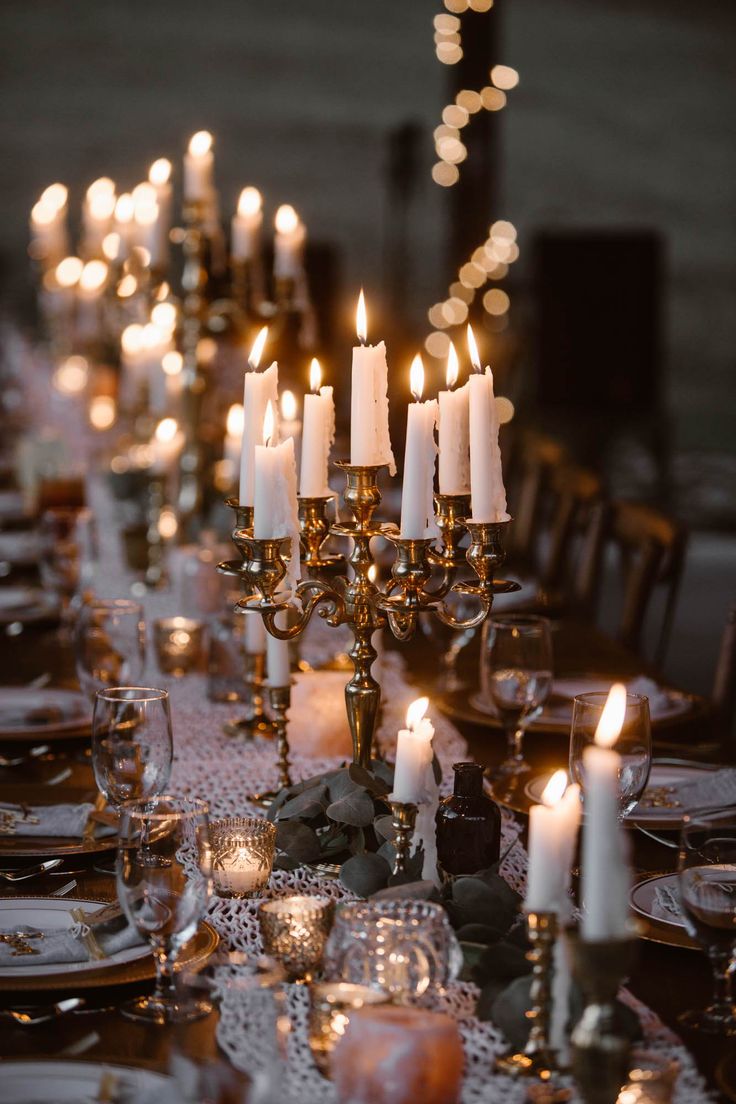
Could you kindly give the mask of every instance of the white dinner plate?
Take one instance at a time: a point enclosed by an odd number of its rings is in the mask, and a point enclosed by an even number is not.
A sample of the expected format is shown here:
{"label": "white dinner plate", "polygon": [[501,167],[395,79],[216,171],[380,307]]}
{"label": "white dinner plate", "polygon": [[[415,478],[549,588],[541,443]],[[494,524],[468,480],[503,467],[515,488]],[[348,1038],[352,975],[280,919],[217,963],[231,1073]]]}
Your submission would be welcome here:
{"label": "white dinner plate", "polygon": [[91,1104],[101,1098],[99,1092],[104,1076],[109,1075],[112,1080],[112,1094],[105,1099],[123,1099],[133,1101],[172,1099],[172,1077],[149,1070],[98,1062],[54,1061],[34,1058],[33,1060],[4,1060],[2,1064],[2,1104]]}
{"label": "white dinner plate", "polygon": [[33,739],[40,737],[47,739],[79,734],[89,734],[92,719],[90,703],[86,697],[79,692],[62,688],[47,687],[43,688],[6,686],[0,688],[0,740]]}
{"label": "white dinner plate", "polygon": [[[671,787],[701,779],[705,773],[713,771],[715,767],[705,764],[660,760],[652,762],[648,783],[642,801],[624,819],[624,823],[663,830],[678,829],[687,810],[685,807],[667,807],[648,805],[648,798],[659,797],[665,800],[676,800],[676,795],[669,795],[665,792]],[[539,803],[544,789],[553,772],[549,771],[538,775],[528,782],[525,788],[525,794],[533,803]]]}
{"label": "white dinner plate", "polygon": [[8,624],[12,622],[30,623],[52,619],[58,617],[58,603],[54,597],[38,587],[13,587],[0,587],[0,624]]}
{"label": "white dinner plate", "polygon": [[[81,907],[86,911],[97,911],[105,906],[99,901],[59,898],[49,898],[18,897],[0,899],[0,930],[14,929],[25,925],[43,930],[71,928],[74,923],[69,909]],[[54,977],[61,975],[82,974],[91,970],[105,970],[150,956],[150,947],[148,943],[141,943],[113,954],[101,960],[86,960],[78,962],[44,963],[34,965],[32,955],[24,956],[22,964],[10,966],[0,966],[0,989],[3,979]]]}

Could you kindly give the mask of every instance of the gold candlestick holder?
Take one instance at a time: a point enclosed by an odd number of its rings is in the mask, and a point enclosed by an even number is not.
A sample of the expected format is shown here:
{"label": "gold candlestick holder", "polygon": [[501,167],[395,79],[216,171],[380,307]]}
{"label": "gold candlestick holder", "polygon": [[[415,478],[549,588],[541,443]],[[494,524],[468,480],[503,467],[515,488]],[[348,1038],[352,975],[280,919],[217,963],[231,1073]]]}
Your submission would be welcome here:
{"label": "gold candlestick holder", "polygon": [[552,986],[554,970],[554,951],[558,930],[558,919],[555,911],[530,911],[527,915],[527,927],[531,948],[527,956],[533,965],[532,981],[530,992],[531,1007],[527,1015],[531,1023],[529,1037],[523,1050],[505,1055],[497,1060],[496,1067],[499,1071],[513,1076],[532,1077],[549,1084],[552,1075],[560,1071],[557,1056],[550,1042],[550,1035],[552,1012]]}
{"label": "gold candlestick holder", "polygon": [[418,810],[418,806],[414,803],[391,801],[392,819],[392,826],[395,832],[394,842],[395,858],[392,874],[395,876],[400,875],[407,875],[407,867],[413,835],[415,829]]}
{"label": "gold candlestick holder", "polygon": [[[504,558],[502,539],[507,523],[487,524],[461,521],[460,514],[468,509],[468,496],[438,496],[438,518],[442,519],[440,543],[432,550],[430,540],[408,540],[400,537],[395,525],[373,520],[382,497],[377,478],[384,465],[355,465],[339,460],[336,465],[345,475],[344,505],[351,511],[354,520],[338,521],[326,528],[327,499],[300,499],[301,559],[303,578],[293,594],[282,591],[290,543],[286,535],[265,539],[253,538],[252,529],[237,528],[232,536],[244,562],[237,569],[248,590],[235,609],[262,615],[267,631],[280,640],[291,640],[301,634],[315,610],[330,626],[349,625],[355,639],[349,653],[354,670],[344,692],[355,763],[369,768],[380,701],[380,686],[371,672],[377,654],[371,639],[376,631],[387,626],[398,640],[408,640],[414,635],[419,615],[436,615],[453,628],[467,628],[480,624],[490,613],[494,594],[520,589],[517,583],[496,580],[495,575]],[[370,541],[381,535],[396,547],[396,558],[386,590],[380,590],[371,577],[374,560]],[[474,596],[479,608],[465,619],[456,618],[442,600],[452,590]],[[325,555],[324,546],[327,536],[349,539],[353,545],[347,557]],[[276,625],[276,615],[291,603],[296,607],[297,618],[287,629]],[[454,582],[457,572],[467,564],[478,582]],[[470,534],[469,550],[460,556],[460,539],[465,532]],[[438,568],[441,576],[433,583],[432,575]]]}
{"label": "gold candlestick holder", "polygon": [[247,704],[245,716],[224,723],[223,730],[228,735],[250,741],[257,736],[271,737],[274,732],[274,725],[266,716],[263,706],[264,702],[263,692],[265,667],[265,656],[261,653],[245,652],[244,679],[247,692]]}
{"label": "gold candlestick holder", "polygon": [[237,499],[231,497],[226,500],[226,505],[233,510],[235,517],[235,524],[231,534],[231,538],[240,552],[240,560],[233,560],[221,561],[217,566],[218,572],[224,575],[240,578],[244,582],[243,572],[244,564],[246,563],[247,549],[242,551],[236,540],[237,533],[242,532],[246,535],[252,535],[253,521],[253,506],[242,506]]}
{"label": "gold candlestick holder", "polygon": [[287,713],[291,704],[291,685],[285,686],[268,686],[268,693],[269,703],[272,716],[272,724],[277,742],[277,766],[278,778],[277,789],[251,795],[250,800],[267,809],[279,792],[293,785],[290,773]]}
{"label": "gold candlestick holder", "polygon": [[615,1002],[620,985],[630,973],[636,954],[636,936],[632,935],[619,939],[588,941],[578,938],[572,938],[574,972],[585,996],[586,1003],[583,1015],[571,1034],[573,1075],[585,1104],[615,1104],[629,1071],[630,1039],[619,1022]]}

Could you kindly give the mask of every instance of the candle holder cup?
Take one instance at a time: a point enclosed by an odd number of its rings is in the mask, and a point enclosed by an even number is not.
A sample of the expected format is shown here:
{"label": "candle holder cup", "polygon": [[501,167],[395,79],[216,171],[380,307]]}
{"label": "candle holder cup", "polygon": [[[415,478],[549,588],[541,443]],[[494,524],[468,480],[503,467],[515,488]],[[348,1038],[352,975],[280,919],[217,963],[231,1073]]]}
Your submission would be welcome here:
{"label": "candle holder cup", "polygon": [[335,904],[331,898],[320,896],[292,896],[272,899],[259,905],[258,917],[262,940],[266,953],[278,960],[283,966],[290,980],[302,983],[311,981],[321,966],[327,939],[333,924]]}
{"label": "candle holder cup", "polygon": [[468,532],[465,520],[470,515],[471,499],[470,494],[434,494],[435,521],[440,534],[440,543],[430,550],[429,559],[433,565],[452,572],[466,563],[466,549],[462,543]]}
{"label": "candle holder cup", "polygon": [[637,943],[635,930],[624,938],[587,941],[578,937],[572,937],[573,970],[585,996],[585,1009],[571,1036],[573,1074],[585,1104],[614,1104],[628,1075],[631,1040],[621,1024],[615,1002],[619,988],[630,972],[636,956]]}
{"label": "candle holder cup", "polygon": [[248,898],[260,896],[263,889],[267,886],[272,870],[277,827],[265,819],[252,817],[231,817],[211,822],[212,863],[214,888],[218,896],[230,898]]}
{"label": "candle holder cup", "polygon": [[393,876],[406,876],[411,844],[416,824],[418,806],[413,803],[395,801],[391,800],[392,824],[395,834],[394,841],[395,859],[392,871]]}
{"label": "candle holder cup", "polygon": [[298,501],[299,520],[301,533],[301,560],[303,567],[320,575],[335,574],[344,569],[345,563],[344,556],[323,553],[323,547],[330,534],[330,522],[328,516],[328,509],[333,500],[333,496],[321,496],[317,497],[300,497]]}
{"label": "candle holder cup", "polygon": [[558,932],[558,917],[555,911],[529,911],[527,915],[527,927],[531,948],[527,955],[533,966],[532,980],[530,992],[531,1007],[527,1014],[532,1026],[524,1050],[508,1053],[497,1060],[496,1067],[499,1071],[514,1076],[534,1078],[549,1084],[551,1076],[561,1070],[557,1056],[550,1042],[550,1035],[552,1012],[552,988],[554,969],[554,949]]}
{"label": "candle holder cup", "polygon": [[247,549],[239,547],[236,541],[236,533],[243,531],[252,536],[253,520],[253,506],[242,506],[236,498],[231,497],[226,500],[225,504],[235,512],[235,525],[231,533],[231,538],[240,552],[240,559],[221,561],[217,566],[218,572],[225,575],[239,578],[243,581],[243,569],[247,555]]}

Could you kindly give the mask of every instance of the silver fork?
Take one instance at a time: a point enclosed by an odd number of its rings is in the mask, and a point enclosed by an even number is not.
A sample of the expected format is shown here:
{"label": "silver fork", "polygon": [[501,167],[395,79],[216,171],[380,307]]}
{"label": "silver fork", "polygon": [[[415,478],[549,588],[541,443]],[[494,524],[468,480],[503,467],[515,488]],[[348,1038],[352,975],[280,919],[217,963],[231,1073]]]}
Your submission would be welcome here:
{"label": "silver fork", "polygon": [[71,1012],[79,1010],[85,1005],[85,999],[77,997],[65,999],[53,1005],[27,1011],[20,1009],[10,1009],[0,1010],[0,1018],[8,1019],[21,1026],[34,1026],[49,1022],[58,1017]]}
{"label": "silver fork", "polygon": [[60,866],[63,860],[59,857],[36,865],[11,871],[4,870],[0,870],[0,877],[10,882],[19,882],[48,873]]}

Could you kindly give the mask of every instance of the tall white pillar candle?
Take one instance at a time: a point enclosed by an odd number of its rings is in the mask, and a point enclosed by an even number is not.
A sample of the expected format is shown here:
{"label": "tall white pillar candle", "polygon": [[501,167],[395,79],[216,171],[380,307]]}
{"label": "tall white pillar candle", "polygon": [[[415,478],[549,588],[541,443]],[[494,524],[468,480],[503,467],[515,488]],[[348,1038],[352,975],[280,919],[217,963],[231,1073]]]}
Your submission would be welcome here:
{"label": "tall white pillar candle", "polygon": [[302,497],[322,497],[330,494],[328,475],[329,453],[335,437],[335,412],[332,387],[321,386],[321,369],[318,360],[314,357],[310,368],[310,384],[312,393],[305,395],[304,402],[300,478],[299,489]]}
{"label": "tall white pillar candle", "polygon": [[410,704],[406,718],[407,728],[398,731],[393,790],[389,799],[398,802],[421,804],[427,796],[427,769],[431,767],[433,756],[432,740],[434,733],[434,729],[430,721],[424,716],[428,703],[428,698],[421,698]]}
{"label": "tall white pillar candle", "polygon": [[351,401],[351,438],[350,459],[352,465],[378,465],[387,464],[392,475],[396,474],[396,467],[391,446],[389,430],[388,373],[385,344],[381,342],[376,346],[365,345],[367,331],[365,301],[361,290],[358,306],[357,319],[357,332],[361,344],[353,349]]}
{"label": "tall white pillar candle", "polygon": [[447,390],[439,391],[439,457],[438,464],[439,490],[441,494],[467,494],[470,490],[469,415],[469,383],[455,389],[458,372],[458,360],[454,345],[450,342],[446,374]]}
{"label": "tall white pillar candle", "polygon": [[407,411],[407,428],[403,478],[400,535],[403,539],[423,539],[430,534],[430,521],[433,517],[433,498],[436,449],[434,436],[437,414],[437,400],[420,401],[424,382],[424,372],[421,358],[417,355],[414,359],[411,370],[411,389],[416,401],[409,404]]}
{"label": "tall white pillar candle", "polygon": [[213,137],[208,131],[198,131],[191,138],[184,159],[184,199],[191,202],[211,201],[214,188],[213,172],[214,168],[214,158],[212,149]]}
{"label": "tall white pillar candle", "polygon": [[[249,358],[250,370],[245,372],[243,405],[244,417],[240,470],[239,499],[241,505],[254,505],[255,449],[263,440],[263,426],[267,405],[271,401],[275,415],[278,402],[278,367],[275,361],[266,371],[261,373],[257,371],[258,366],[267,335],[267,328],[263,327],[255,342]],[[278,440],[278,430],[274,429],[274,441]]]}
{"label": "tall white pillar candle", "polygon": [[306,238],[306,229],[293,207],[289,205],[283,205],[276,211],[275,222],[274,259],[274,276],[278,279],[296,279],[301,275],[303,268],[303,255]]}
{"label": "tall white pillar candle", "polygon": [[172,220],[172,185],[171,181],[172,163],[166,158],[159,158],[150,165],[148,177],[149,181],[155,188],[158,211],[157,227],[158,237],[157,246],[154,254],[160,267],[164,267],[168,264],[169,254],[169,236]]}
{"label": "tall white pillar candle", "polygon": [[480,359],[472,328],[468,326],[468,343],[474,371],[469,380],[469,418],[471,497],[471,513],[473,521],[493,523],[508,520],[499,444],[499,423],[493,387],[493,376],[490,368],[486,367],[484,372],[480,372]]}
{"label": "tall white pillar candle", "polygon": [[260,250],[260,236],[263,217],[261,193],[254,186],[248,186],[241,191],[238,202],[237,211],[231,222],[231,255],[233,260],[244,261],[254,258]]}
{"label": "tall white pillar candle", "polygon": [[[254,514],[254,537],[261,539],[280,537],[289,537],[291,546],[287,574],[287,582],[292,588],[300,578],[299,540],[300,536],[296,488],[296,468],[293,438],[288,438],[281,445],[257,445],[255,449]],[[264,440],[273,439],[274,404],[269,402],[262,432]]]}
{"label": "tall white pillar candle", "polygon": [[[276,687],[288,686],[291,681],[289,655],[289,646],[287,641],[280,640],[267,632],[266,643],[266,680],[269,686]],[[288,621],[286,611],[280,611],[275,617],[276,626],[281,629],[288,627]]]}

